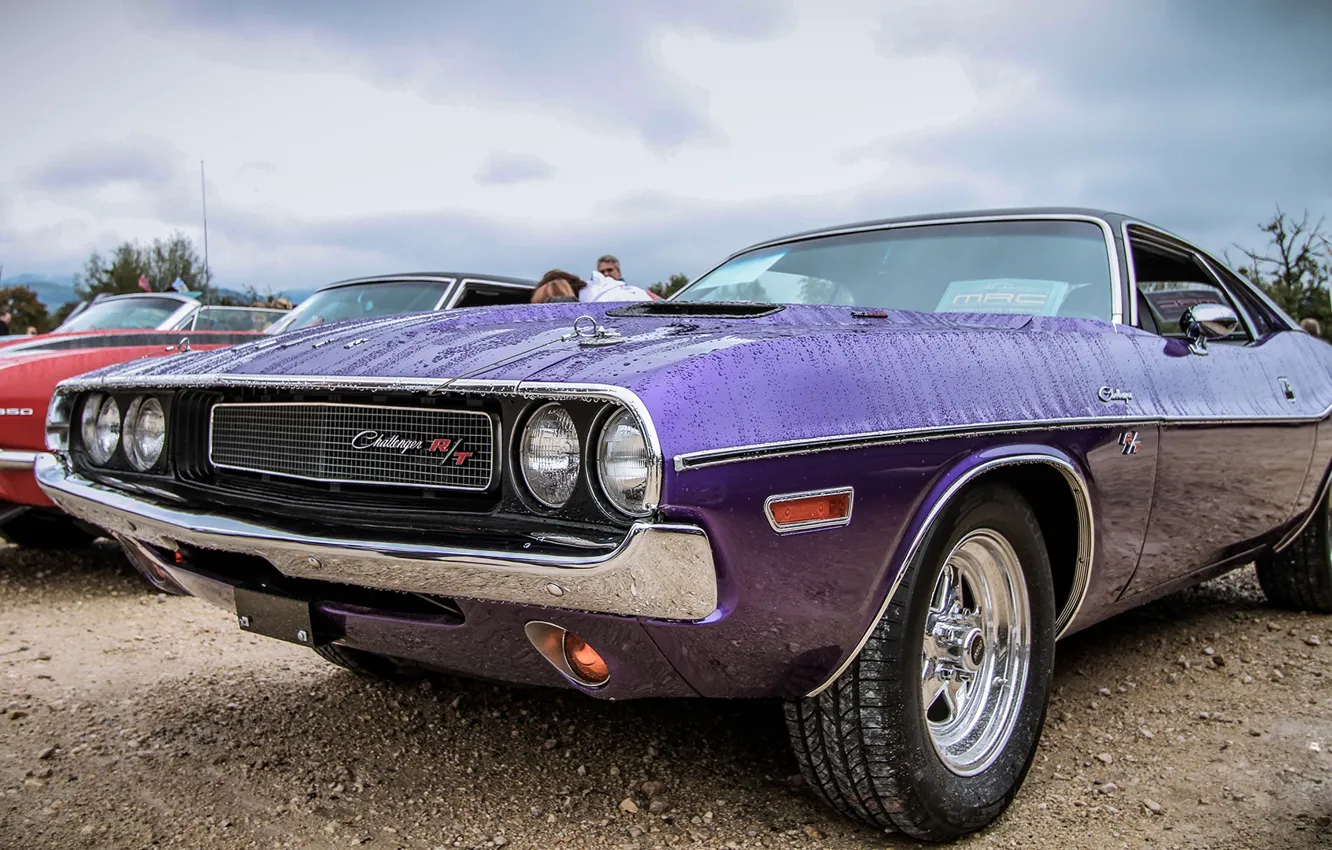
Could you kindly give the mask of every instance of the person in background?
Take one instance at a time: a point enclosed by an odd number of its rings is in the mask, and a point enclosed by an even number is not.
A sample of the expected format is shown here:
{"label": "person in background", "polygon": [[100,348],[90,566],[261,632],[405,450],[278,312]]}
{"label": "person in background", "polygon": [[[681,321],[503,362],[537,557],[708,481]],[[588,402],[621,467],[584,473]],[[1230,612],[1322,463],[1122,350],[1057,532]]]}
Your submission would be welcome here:
{"label": "person in background", "polygon": [[0,336],[8,335],[10,331],[10,323],[12,320],[12,314],[7,310],[0,313]]}
{"label": "person in background", "polygon": [[551,269],[540,279],[531,299],[531,303],[573,302],[579,300],[578,293],[587,286],[586,282],[571,273],[558,269]]}
{"label": "person in background", "polygon": [[591,281],[578,292],[578,301],[585,302],[649,301],[656,300],[646,289],[626,284],[619,280],[602,274],[598,271],[593,273]]}
{"label": "person in background", "polygon": [[[613,255],[605,254],[600,257],[597,262],[597,269],[594,275],[594,284],[597,275],[624,284],[619,259]],[[646,299],[635,297],[625,297],[584,299],[581,300],[662,300],[659,296],[649,290],[625,284],[631,289],[644,291],[647,295]],[[620,295],[624,295],[623,291],[618,291]]]}
{"label": "person in background", "polygon": [[611,278],[617,281],[623,282],[622,271],[621,273],[620,262],[614,255],[606,254],[600,257],[597,261],[597,272],[606,277]]}
{"label": "person in background", "polygon": [[1306,332],[1316,337],[1321,337],[1321,323],[1315,318],[1309,317],[1300,321],[1300,327]]}
{"label": "person in background", "polygon": [[29,326],[26,332],[26,335],[35,335],[39,332],[35,326]]}

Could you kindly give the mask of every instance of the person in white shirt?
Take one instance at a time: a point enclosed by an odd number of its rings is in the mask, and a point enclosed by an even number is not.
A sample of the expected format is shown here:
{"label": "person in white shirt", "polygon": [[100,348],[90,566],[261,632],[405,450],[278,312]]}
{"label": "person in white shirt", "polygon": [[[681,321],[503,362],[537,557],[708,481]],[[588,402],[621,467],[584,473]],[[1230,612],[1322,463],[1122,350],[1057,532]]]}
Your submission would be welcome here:
{"label": "person in white shirt", "polygon": [[644,289],[624,283],[620,280],[605,275],[597,271],[592,274],[590,282],[578,292],[578,301],[583,302],[646,301],[654,300],[650,294]]}

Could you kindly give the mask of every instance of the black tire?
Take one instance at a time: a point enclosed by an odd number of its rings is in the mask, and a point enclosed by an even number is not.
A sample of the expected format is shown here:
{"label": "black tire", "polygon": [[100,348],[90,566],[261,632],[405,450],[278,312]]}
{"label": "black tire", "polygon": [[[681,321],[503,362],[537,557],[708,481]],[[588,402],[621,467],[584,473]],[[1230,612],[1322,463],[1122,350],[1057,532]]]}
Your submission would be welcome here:
{"label": "black tire", "polygon": [[0,536],[23,548],[46,550],[78,549],[90,546],[97,537],[74,520],[60,513],[38,509],[33,509],[18,515],[0,527]]}
{"label": "black tire", "polygon": [[[925,840],[950,841],[989,825],[1007,808],[1020,788],[1036,752],[1044,722],[1053,675],[1056,613],[1050,563],[1036,516],[1018,492],[1004,485],[990,484],[975,487],[937,519],[865,647],[849,667],[820,695],[786,703],[786,722],[797,760],[807,782],[839,812],[868,823]],[[1003,536],[1016,556],[1025,585],[1030,621],[1026,684],[1013,712],[1011,731],[997,737],[992,761],[979,763],[975,775],[960,775],[947,766],[932,740],[921,698],[926,621],[944,563],[958,541],[982,528]]]}
{"label": "black tire", "polygon": [[1329,509],[1329,497],[1325,494],[1308,525],[1283,551],[1259,558],[1255,565],[1260,585],[1268,601],[1275,606],[1292,610],[1309,611],[1325,614],[1332,613],[1332,513]]}
{"label": "black tire", "polygon": [[352,648],[329,643],[312,647],[315,653],[326,660],[365,678],[383,681],[406,681],[420,678],[427,674],[422,669],[392,658]]}

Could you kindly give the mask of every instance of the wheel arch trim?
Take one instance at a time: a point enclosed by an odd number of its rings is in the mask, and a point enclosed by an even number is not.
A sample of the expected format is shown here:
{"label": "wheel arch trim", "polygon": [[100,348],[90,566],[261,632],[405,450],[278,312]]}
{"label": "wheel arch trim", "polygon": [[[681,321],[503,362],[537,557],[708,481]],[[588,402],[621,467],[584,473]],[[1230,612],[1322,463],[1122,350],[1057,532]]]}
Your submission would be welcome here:
{"label": "wheel arch trim", "polygon": [[1078,465],[1069,457],[1046,447],[1010,446],[1000,455],[987,454],[970,457],[951,468],[945,476],[954,476],[938,496],[917,510],[912,518],[914,530],[906,546],[897,548],[903,555],[893,558],[898,569],[876,612],[853,649],[837,667],[815,688],[806,694],[807,699],[818,696],[835,682],[858,657],[883,618],[906,575],[908,567],[919,551],[940,515],[977,478],[1001,468],[1026,464],[1046,465],[1058,471],[1066,481],[1074,498],[1078,519],[1078,540],[1073,582],[1069,595],[1056,620],[1056,639],[1062,636],[1078,616],[1090,584],[1095,548],[1094,515],[1087,481]]}

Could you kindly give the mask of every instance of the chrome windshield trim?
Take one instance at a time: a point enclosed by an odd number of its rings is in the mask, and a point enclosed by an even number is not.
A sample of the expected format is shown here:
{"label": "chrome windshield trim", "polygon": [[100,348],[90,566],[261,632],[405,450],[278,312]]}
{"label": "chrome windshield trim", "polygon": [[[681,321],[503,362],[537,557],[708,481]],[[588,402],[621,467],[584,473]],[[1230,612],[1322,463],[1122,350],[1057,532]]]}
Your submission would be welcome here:
{"label": "chrome windshield trim", "polygon": [[1112,325],[1124,324],[1123,285],[1114,229],[1107,219],[1088,213],[1013,213],[860,225],[808,234],[782,237],[752,245],[727,257],[671,296],[673,301],[700,280],[735,258],[754,251],[782,245],[814,241],[824,238],[858,233],[940,225],[1019,221],[1077,221],[1095,224],[1101,229],[1106,246],[1112,289],[1112,309],[1110,321]]}
{"label": "chrome windshield trim", "polygon": [[1062,636],[1074,621],[1084,602],[1089,585],[1095,549],[1095,526],[1089,492],[1083,474],[1072,464],[1054,455],[1040,454],[1026,454],[993,459],[969,469],[950,485],[930,507],[901,559],[897,561],[898,570],[876,614],[852,651],[822,683],[805,696],[811,698],[820,694],[835,682],[857,658],[885,615],[921,546],[941,513],[966,485],[981,474],[1002,466],[1033,463],[1053,466],[1064,475],[1078,504],[1079,539],[1073,586],[1055,625],[1056,638]]}
{"label": "chrome windshield trim", "polygon": [[349,539],[309,535],[207,512],[199,512],[166,506],[102,485],[69,471],[57,456],[41,452],[34,467],[41,489],[62,509],[112,533],[171,550],[183,544],[204,548],[258,555],[288,576],[394,590],[623,615],[687,621],[702,619],[715,612],[718,602],[717,577],[709,540],[703,529],[687,524],[635,522],[619,545],[607,552],[558,555],[364,539]]}
{"label": "chrome windshield trim", "polygon": [[1332,404],[1320,413],[1301,416],[1257,416],[1170,417],[1128,414],[1119,416],[1078,417],[962,424],[856,433],[701,450],[674,455],[673,460],[674,471],[679,472],[741,462],[831,451],[930,441],[951,437],[1027,433],[1035,431],[1064,430],[1119,426],[1130,424],[1173,426],[1258,425],[1305,425],[1322,421],[1332,414]]}
{"label": "chrome windshield trim", "polygon": [[0,449],[0,469],[15,470],[32,469],[36,460],[38,452],[21,450],[6,450]]}

